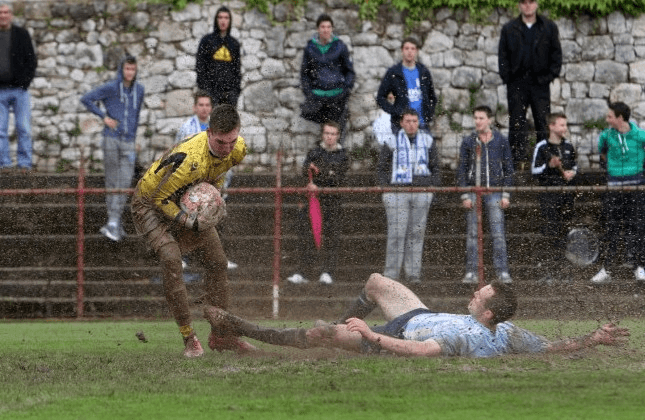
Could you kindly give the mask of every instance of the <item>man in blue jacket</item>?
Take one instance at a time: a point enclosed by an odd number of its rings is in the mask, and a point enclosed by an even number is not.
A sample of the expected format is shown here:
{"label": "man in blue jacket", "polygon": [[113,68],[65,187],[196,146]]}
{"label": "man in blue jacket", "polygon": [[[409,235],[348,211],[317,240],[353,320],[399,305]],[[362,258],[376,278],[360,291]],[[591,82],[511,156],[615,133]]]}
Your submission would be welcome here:
{"label": "man in blue jacket", "polygon": [[[89,111],[100,117],[105,125],[103,132],[103,142],[105,177],[105,187],[109,189],[122,189],[130,187],[133,175],[136,155],[135,142],[141,107],[143,102],[144,92],[143,86],[136,82],[137,68],[136,58],[132,56],[126,56],[119,66],[115,79],[89,92],[82,97],[81,101]],[[121,218],[127,198],[127,194],[106,194],[108,221],[100,230],[103,235],[114,241],[120,241],[125,234],[121,222]],[[104,111],[98,104],[103,103]]]}
{"label": "man in blue jacket", "polygon": [[35,75],[37,64],[37,59],[29,32],[25,29],[12,24],[13,16],[11,5],[3,1],[0,5],[0,169],[8,171],[12,164],[9,154],[8,128],[10,108],[13,106],[18,144],[17,157],[17,168],[23,172],[30,172],[32,165],[32,149],[31,126],[30,97],[28,89]]}
{"label": "man in blue jacket", "polygon": [[[478,186],[476,187],[495,187],[512,186],[514,171],[510,147],[507,139],[498,131],[491,129],[493,113],[489,107],[484,105],[474,108],[475,131],[463,139],[460,150],[457,178],[459,187]],[[506,192],[491,192],[481,196],[482,204],[485,205],[493,244],[493,262],[499,280],[503,283],[512,283],[508,268],[508,263],[505,234],[505,220],[503,210],[510,205],[510,194]],[[478,243],[477,239],[478,223],[475,203],[476,197],[474,193],[464,193],[461,197],[463,207],[467,209],[467,259],[466,274],[463,280],[464,284],[475,284],[479,283],[478,272]]]}
{"label": "man in blue jacket", "polygon": [[[410,108],[414,109],[419,116],[420,128],[428,131],[433,118],[437,100],[430,71],[421,63],[417,59],[419,45],[417,40],[411,36],[402,41],[402,61],[388,69],[380,85],[377,95],[377,103],[384,111],[391,115],[392,132],[396,135],[401,128],[400,122],[405,109]],[[388,94],[394,94],[394,103],[388,100]]]}
{"label": "man in blue jacket", "polygon": [[305,97],[305,101],[301,106],[301,116],[305,119],[321,124],[330,121],[336,121],[341,127],[341,144],[344,137],[345,125],[347,118],[347,104],[355,79],[355,75],[348,48],[338,37],[333,34],[333,20],[328,14],[321,14],[317,20],[317,32],[304,49],[300,74],[301,80],[301,87]]}

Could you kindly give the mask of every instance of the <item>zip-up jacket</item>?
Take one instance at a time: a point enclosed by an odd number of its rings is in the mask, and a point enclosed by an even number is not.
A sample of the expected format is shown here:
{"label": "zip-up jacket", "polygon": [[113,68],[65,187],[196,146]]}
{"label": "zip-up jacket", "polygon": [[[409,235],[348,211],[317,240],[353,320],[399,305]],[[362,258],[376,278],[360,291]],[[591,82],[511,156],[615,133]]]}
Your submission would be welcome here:
{"label": "zip-up jacket", "polygon": [[[119,67],[116,79],[108,82],[89,92],[82,97],[81,101],[88,110],[102,119],[107,116],[119,122],[115,130],[105,125],[103,132],[104,136],[115,138],[128,142],[134,142],[136,138],[136,134],[139,121],[139,117],[144,97],[144,87],[140,84],[136,82],[136,75],[130,87],[125,87],[123,83],[123,68],[124,62],[122,61]],[[103,104],[105,110],[101,109],[99,103]]]}
{"label": "zip-up jacket", "polygon": [[316,37],[310,40],[305,48],[303,56],[300,75],[301,79],[301,87],[306,99],[311,100],[314,94],[314,90],[331,91],[342,88],[342,92],[338,94],[344,99],[348,97],[354,85],[355,77],[354,68],[349,56],[349,51],[347,47],[339,38],[335,37],[326,46],[320,46]]}
{"label": "zip-up jacket", "polygon": [[[559,76],[562,64],[562,51],[559,39],[559,32],[556,24],[543,16],[537,14],[535,23],[537,32],[534,43],[528,50],[523,47],[524,41],[524,35],[522,29],[523,22],[520,16],[510,21],[503,26],[500,37],[498,51],[498,66],[501,79],[506,84],[522,79],[528,75],[533,76],[539,85],[546,85]],[[526,53],[530,54],[530,74],[524,73],[522,69],[523,57]]]}
{"label": "zip-up jacket", "polygon": [[[410,106],[408,98],[408,89],[403,70],[402,61],[388,69],[379,87],[377,95],[377,103],[383,110],[391,115],[391,123],[393,133],[397,133],[401,127],[400,122],[403,111]],[[422,94],[423,119],[427,127],[429,128],[433,119],[437,100],[430,71],[421,63],[417,62],[416,67],[419,74],[421,95]],[[394,105],[388,102],[387,97],[390,92],[394,94],[395,98]]]}
{"label": "zip-up jacket", "polygon": [[553,168],[549,166],[549,162],[553,156],[559,157],[562,164],[562,170],[572,170],[577,172],[576,153],[572,144],[564,138],[560,144],[553,144],[545,140],[540,141],[536,146],[534,152],[531,170],[532,174],[541,186],[563,186],[569,183],[563,178],[560,168]]}
{"label": "zip-up jacket", "polygon": [[613,128],[606,129],[600,135],[598,143],[598,147],[599,153],[607,155],[607,169],[609,177],[607,181],[611,182],[613,178],[633,177],[640,176],[643,172],[643,164],[645,160],[645,131],[641,129],[632,122],[628,122],[632,130],[624,134]]}
{"label": "zip-up jacket", "polygon": [[[513,162],[510,147],[507,138],[498,131],[493,130],[493,137],[489,142],[485,143],[480,141],[476,132],[474,132],[464,138],[461,145],[460,150],[459,164],[457,174],[457,181],[459,187],[476,186],[476,181],[477,144],[481,145],[481,187],[509,187],[513,185],[513,177],[514,173]],[[503,194],[507,198],[511,195],[506,192]],[[466,195],[462,195],[462,200],[468,197]]]}

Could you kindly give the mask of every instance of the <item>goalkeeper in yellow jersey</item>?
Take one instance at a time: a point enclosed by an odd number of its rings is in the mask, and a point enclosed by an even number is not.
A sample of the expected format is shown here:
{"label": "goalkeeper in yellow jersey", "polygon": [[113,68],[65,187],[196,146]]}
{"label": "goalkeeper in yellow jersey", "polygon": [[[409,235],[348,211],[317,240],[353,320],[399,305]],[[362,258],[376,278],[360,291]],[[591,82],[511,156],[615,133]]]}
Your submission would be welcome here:
{"label": "goalkeeper in yellow jersey", "polygon": [[[151,165],[137,184],[131,205],[135,226],[159,259],[163,270],[163,287],[166,299],[183,337],[185,346],[183,354],[187,357],[198,357],[203,355],[203,349],[193,329],[186,287],[182,275],[182,254],[194,252],[205,268],[203,303],[226,309],[229,305],[229,297],[226,256],[215,227],[200,227],[194,216],[183,211],[178,204],[181,197],[188,188],[201,182],[207,182],[221,189],[227,170],[243,161],[246,154],[246,144],[240,135],[240,116],[233,106],[226,104],[215,107],[211,113],[209,127],[206,131],[201,132],[166,151],[162,157]],[[213,351],[233,350],[240,353],[256,350],[253,346],[221,331],[212,330],[209,336],[209,346]]]}

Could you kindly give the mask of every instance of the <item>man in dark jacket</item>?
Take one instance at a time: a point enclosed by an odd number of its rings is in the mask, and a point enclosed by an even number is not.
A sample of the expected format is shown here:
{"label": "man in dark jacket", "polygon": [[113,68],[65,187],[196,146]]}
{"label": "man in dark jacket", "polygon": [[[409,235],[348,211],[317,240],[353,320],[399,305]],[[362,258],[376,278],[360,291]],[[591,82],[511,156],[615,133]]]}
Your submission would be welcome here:
{"label": "man in dark jacket", "polygon": [[552,21],[536,13],[539,4],[534,0],[519,0],[520,15],[503,26],[499,42],[498,61],[500,77],[507,86],[507,96],[509,116],[509,141],[516,166],[519,162],[528,161],[528,152],[527,148],[528,138],[526,113],[529,106],[531,107],[538,139],[549,137],[546,118],[550,111],[550,93],[549,84],[559,75],[562,64],[562,53],[557,25]]}
{"label": "man in dark jacket", "polygon": [[[409,108],[416,110],[419,116],[420,128],[428,130],[434,115],[437,100],[430,71],[422,64],[417,61],[418,47],[418,41],[410,36],[402,41],[402,61],[388,69],[382,81],[377,94],[377,103],[384,111],[391,115],[392,130],[395,135],[401,128],[400,122],[404,109]],[[395,99],[393,104],[387,98],[391,92]]]}
{"label": "man in dark jacket", "polygon": [[217,11],[214,23],[214,32],[206,35],[201,39],[197,52],[196,61],[197,86],[211,95],[214,105],[226,103],[236,106],[241,90],[241,72],[240,45],[238,41],[230,35],[232,23],[232,16],[229,9],[223,6]]}
{"label": "man in dark jacket", "polygon": [[37,60],[30,35],[26,29],[12,24],[13,18],[11,3],[0,2],[0,169],[7,170],[12,166],[12,161],[9,155],[8,128],[10,107],[14,109],[16,131],[18,143],[17,156],[17,167],[25,173],[31,170],[32,164],[32,149],[31,126],[30,97],[28,89],[35,75]]}
{"label": "man in dark jacket", "polygon": [[[461,145],[457,175],[457,182],[460,187],[507,187],[513,185],[513,177],[514,171],[510,148],[508,141],[500,132],[491,129],[493,121],[493,112],[487,105],[475,107],[473,114],[475,126],[475,131],[464,138]],[[493,249],[493,263],[499,280],[504,283],[512,283],[508,268],[508,261],[505,234],[505,220],[503,210],[510,206],[510,194],[506,192],[491,192],[480,196],[488,218]],[[466,215],[467,223],[467,261],[466,274],[462,282],[466,284],[475,284],[479,283],[478,248],[478,216],[476,210],[476,195],[472,193],[464,193],[461,197],[463,207],[468,210]]]}
{"label": "man in dark jacket", "polygon": [[303,164],[303,177],[310,180],[307,186],[309,191],[318,195],[322,219],[322,242],[319,253],[313,251],[312,229],[310,225],[309,207],[305,206],[301,209],[298,216],[299,242],[297,249],[298,253],[298,268],[296,273],[286,279],[291,283],[300,284],[309,282],[305,276],[313,273],[319,260],[321,266],[319,282],[328,285],[333,284],[341,248],[340,233],[342,226],[342,196],[335,194],[317,194],[318,188],[339,187],[344,186],[346,174],[349,168],[349,158],[346,151],[338,142],[340,135],[340,127],[336,122],[328,121],[322,125],[322,140],[312,149],[308,153]]}
{"label": "man in dark jacket", "polygon": [[304,50],[300,74],[301,80],[301,87],[305,97],[305,101],[301,106],[301,114],[303,118],[321,124],[327,121],[336,121],[340,126],[342,143],[347,115],[347,103],[352,89],[354,85],[355,75],[348,48],[338,37],[333,34],[333,21],[329,15],[323,14],[317,18],[317,32],[307,44]]}

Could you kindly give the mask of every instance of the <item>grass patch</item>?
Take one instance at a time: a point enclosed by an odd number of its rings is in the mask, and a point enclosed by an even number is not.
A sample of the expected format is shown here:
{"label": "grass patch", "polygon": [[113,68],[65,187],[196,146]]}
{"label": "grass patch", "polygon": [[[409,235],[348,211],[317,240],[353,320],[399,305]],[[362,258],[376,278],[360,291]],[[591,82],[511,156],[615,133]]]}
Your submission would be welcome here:
{"label": "grass patch", "polygon": [[[173,322],[167,321],[107,321],[85,322],[68,321],[0,322],[0,419],[92,419],[141,418],[244,419],[257,418],[292,419],[392,419],[435,418],[450,419],[639,418],[643,412],[645,357],[645,327],[642,320],[626,320],[621,323],[632,330],[632,338],[627,348],[599,348],[568,355],[519,356],[490,359],[443,358],[439,359],[406,359],[394,357],[360,356],[341,351],[321,349],[302,351],[259,344],[266,354],[250,357],[208,352],[202,359],[186,360],[181,356],[182,342]],[[596,322],[526,321],[517,323],[552,338],[583,334],[598,326]],[[205,345],[208,324],[196,322],[196,329]],[[142,343],[134,336],[139,329],[144,331],[150,342]],[[285,323],[266,321],[265,324],[280,325]]]}

